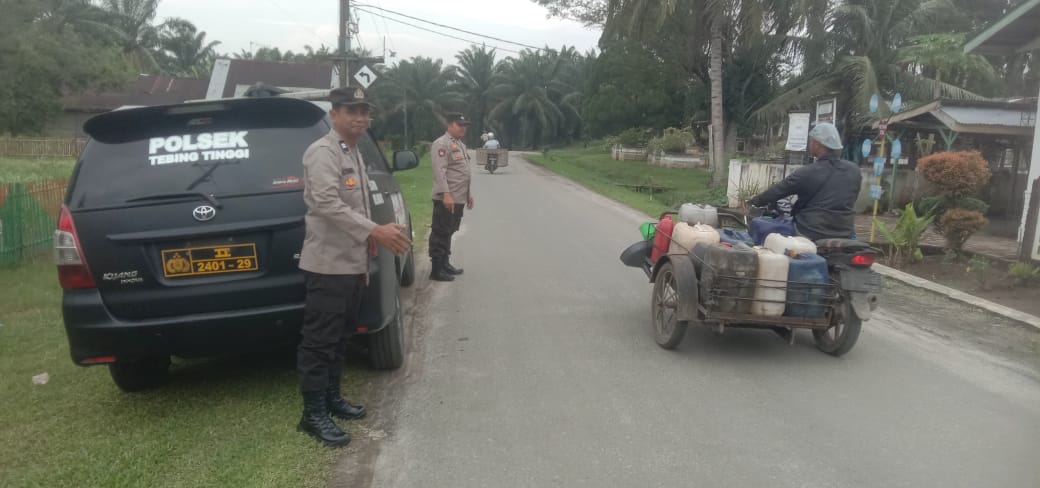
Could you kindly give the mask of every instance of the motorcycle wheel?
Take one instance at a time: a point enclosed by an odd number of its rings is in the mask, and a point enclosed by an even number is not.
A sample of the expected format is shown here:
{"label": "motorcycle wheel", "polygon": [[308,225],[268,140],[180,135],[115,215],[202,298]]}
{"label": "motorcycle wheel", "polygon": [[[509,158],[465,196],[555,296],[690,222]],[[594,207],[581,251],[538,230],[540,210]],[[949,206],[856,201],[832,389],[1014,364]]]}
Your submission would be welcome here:
{"label": "motorcycle wheel", "polygon": [[848,299],[843,299],[840,319],[830,328],[823,330],[812,330],[816,346],[819,350],[836,357],[842,356],[851,350],[856,343],[861,332],[862,320],[856,316]]}

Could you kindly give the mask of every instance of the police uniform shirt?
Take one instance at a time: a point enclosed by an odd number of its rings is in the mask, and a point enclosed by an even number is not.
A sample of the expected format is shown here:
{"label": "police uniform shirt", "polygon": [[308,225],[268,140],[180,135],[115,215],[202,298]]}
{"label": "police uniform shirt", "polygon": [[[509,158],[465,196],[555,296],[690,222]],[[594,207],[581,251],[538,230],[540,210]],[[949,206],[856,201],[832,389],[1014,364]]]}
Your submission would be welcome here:
{"label": "police uniform shirt", "polygon": [[302,270],[324,274],[366,274],[369,270],[369,237],[377,224],[371,220],[367,174],[358,147],[349,147],[334,130],[309,146],[303,157],[305,187],[304,198],[307,208],[306,221],[306,234],[299,266]]}
{"label": "police uniform shirt", "polygon": [[454,139],[446,133],[431,144],[433,175],[434,182],[432,199],[437,200],[443,200],[443,193],[450,191],[456,204],[467,204],[470,192],[470,175],[469,158],[466,146],[459,140]]}

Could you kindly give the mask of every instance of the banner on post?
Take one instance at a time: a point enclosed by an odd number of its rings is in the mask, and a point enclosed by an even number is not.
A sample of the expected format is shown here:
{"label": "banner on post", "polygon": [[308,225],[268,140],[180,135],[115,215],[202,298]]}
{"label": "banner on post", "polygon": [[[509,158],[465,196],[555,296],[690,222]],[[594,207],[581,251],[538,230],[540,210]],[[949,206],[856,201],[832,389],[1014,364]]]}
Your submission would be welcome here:
{"label": "banner on post", "polygon": [[810,113],[806,112],[791,112],[789,116],[788,137],[785,149],[788,151],[794,151],[803,152],[807,150],[807,144],[810,121]]}

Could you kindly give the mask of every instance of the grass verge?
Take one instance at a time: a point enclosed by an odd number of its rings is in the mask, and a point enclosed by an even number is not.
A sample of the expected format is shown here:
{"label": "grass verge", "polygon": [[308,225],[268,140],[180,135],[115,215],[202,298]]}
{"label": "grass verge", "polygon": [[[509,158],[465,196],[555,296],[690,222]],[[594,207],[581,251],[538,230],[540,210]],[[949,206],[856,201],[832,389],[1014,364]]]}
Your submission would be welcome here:
{"label": "grass verge", "polygon": [[[71,364],[60,312],[61,294],[52,264],[43,260],[0,271],[0,349],[0,469],[6,486],[272,486],[316,487],[325,485],[334,453],[294,430],[300,409],[293,351],[287,349],[270,353],[199,360],[174,360],[173,381],[161,388],[137,394],[124,394],[115,387],[104,367],[83,368]],[[356,391],[370,374],[363,365],[352,365],[346,391]],[[33,385],[31,377],[46,372],[51,379],[44,385]],[[350,423],[356,432],[358,423]]]}
{"label": "grass verge", "polygon": [[68,178],[71,174],[75,161],[71,159],[17,159],[0,157],[0,183],[15,183],[60,178]]}
{"label": "grass verge", "polygon": [[427,245],[426,239],[432,218],[432,202],[431,193],[433,184],[430,155],[423,156],[418,167],[414,169],[395,173],[394,175],[398,182],[411,213],[415,241],[413,246],[416,258],[420,259],[424,256]]}
{"label": "grass verge", "polygon": [[[724,191],[720,194],[709,189],[710,174],[706,170],[657,167],[638,161],[623,161],[613,160],[608,152],[598,147],[582,148],[572,147],[558,150],[551,150],[545,154],[528,156],[529,159],[596,192],[654,216],[668,210],[675,210],[683,203],[708,203],[718,206],[724,202]],[[651,195],[647,193],[627,188],[620,185],[646,185],[666,186],[669,190]]]}

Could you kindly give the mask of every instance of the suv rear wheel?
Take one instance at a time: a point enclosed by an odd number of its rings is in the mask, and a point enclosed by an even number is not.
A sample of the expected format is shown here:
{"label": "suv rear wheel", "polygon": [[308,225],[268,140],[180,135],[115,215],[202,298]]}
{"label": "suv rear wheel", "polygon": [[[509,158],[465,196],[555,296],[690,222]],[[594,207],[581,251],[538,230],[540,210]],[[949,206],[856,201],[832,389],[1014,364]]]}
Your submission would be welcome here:
{"label": "suv rear wheel", "polygon": [[398,369],[404,362],[404,344],[405,344],[402,312],[399,293],[396,299],[396,311],[394,319],[383,329],[369,336],[369,359],[371,367],[378,369]]}
{"label": "suv rear wheel", "polygon": [[411,286],[414,282],[415,278],[415,273],[414,252],[409,252],[407,257],[403,265],[400,281],[400,286],[405,287]]}
{"label": "suv rear wheel", "polygon": [[170,361],[169,356],[155,356],[133,361],[119,361],[109,365],[110,374],[116,385],[125,392],[135,392],[145,390],[159,385],[165,382],[168,376]]}

